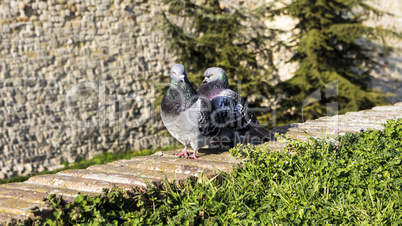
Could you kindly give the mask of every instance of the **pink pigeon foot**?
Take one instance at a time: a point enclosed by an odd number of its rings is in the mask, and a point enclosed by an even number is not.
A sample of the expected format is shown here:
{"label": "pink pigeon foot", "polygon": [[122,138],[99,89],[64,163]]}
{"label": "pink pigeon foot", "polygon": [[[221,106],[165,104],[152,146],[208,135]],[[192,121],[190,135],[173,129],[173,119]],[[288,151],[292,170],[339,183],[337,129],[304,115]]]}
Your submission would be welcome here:
{"label": "pink pigeon foot", "polygon": [[194,150],[193,154],[187,158],[194,159],[198,159],[196,156],[196,150]]}
{"label": "pink pigeon foot", "polygon": [[222,146],[221,144],[215,141],[211,141],[211,145],[216,146],[219,148],[223,147]]}
{"label": "pink pigeon foot", "polygon": [[188,156],[187,147],[186,145],[182,153],[176,153],[175,155],[179,157],[185,156],[187,159]]}

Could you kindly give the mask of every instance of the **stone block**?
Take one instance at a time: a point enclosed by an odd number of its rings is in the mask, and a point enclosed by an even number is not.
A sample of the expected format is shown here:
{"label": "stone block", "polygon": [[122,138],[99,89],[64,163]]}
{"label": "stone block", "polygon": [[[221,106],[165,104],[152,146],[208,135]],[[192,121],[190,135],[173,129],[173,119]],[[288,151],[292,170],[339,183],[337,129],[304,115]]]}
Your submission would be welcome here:
{"label": "stone block", "polygon": [[39,1],[37,7],[41,10],[46,10],[48,6],[48,4],[44,1]]}

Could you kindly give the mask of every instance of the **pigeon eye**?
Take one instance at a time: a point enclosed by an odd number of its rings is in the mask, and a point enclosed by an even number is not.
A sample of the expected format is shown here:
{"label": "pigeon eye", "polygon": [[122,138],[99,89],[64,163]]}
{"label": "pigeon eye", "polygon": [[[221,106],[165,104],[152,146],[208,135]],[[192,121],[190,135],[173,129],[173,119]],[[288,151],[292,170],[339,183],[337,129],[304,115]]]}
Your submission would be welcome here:
{"label": "pigeon eye", "polygon": [[209,75],[212,77],[214,74]]}
{"label": "pigeon eye", "polygon": [[172,72],[175,74],[176,76],[176,72]]}

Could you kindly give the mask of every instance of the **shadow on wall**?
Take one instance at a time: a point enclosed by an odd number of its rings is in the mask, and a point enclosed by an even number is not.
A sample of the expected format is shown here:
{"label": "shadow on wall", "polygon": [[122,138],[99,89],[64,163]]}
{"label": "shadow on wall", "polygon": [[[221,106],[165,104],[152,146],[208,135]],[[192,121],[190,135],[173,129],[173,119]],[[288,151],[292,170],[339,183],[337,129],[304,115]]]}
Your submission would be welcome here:
{"label": "shadow on wall", "polygon": [[398,48],[397,50],[391,51],[387,54],[385,54],[382,52],[377,52],[376,60],[384,67],[382,69],[376,70],[371,78],[371,87],[375,90],[380,90],[385,93],[389,94],[388,101],[392,103],[401,102],[402,100],[402,54],[397,54],[402,52],[402,48]]}

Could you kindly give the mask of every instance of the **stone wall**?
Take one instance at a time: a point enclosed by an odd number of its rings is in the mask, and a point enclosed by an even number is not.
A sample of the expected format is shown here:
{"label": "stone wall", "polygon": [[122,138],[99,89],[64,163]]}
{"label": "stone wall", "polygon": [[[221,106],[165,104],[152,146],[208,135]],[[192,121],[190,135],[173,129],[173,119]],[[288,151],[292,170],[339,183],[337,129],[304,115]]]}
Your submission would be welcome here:
{"label": "stone wall", "polygon": [[128,0],[2,0],[0,6],[0,179],[17,174],[24,175],[34,171],[57,168],[63,160],[71,162],[84,158],[89,158],[105,150],[116,151],[144,148],[157,144],[153,135],[163,128],[153,117],[154,82],[158,82],[158,76],[166,74],[174,60],[165,45],[160,32],[155,29],[160,22],[158,15],[160,8],[157,1],[138,0],[134,1]]}
{"label": "stone wall", "polygon": [[[154,109],[155,90],[160,89],[159,77],[168,74],[169,67],[175,62],[175,58],[157,28],[161,23],[160,13],[161,8],[160,1],[154,0],[0,0],[0,178],[5,178],[15,175],[26,175],[34,171],[58,168],[63,161],[73,162],[85,158],[89,158],[106,150],[115,152],[130,149],[136,150],[153,146],[163,146],[172,142],[170,136],[156,138],[163,128]],[[402,98],[400,88],[401,66],[401,45],[386,60],[390,59],[390,69],[385,80],[379,76],[378,84],[398,94],[399,102]],[[291,56],[291,52],[277,54],[277,62],[280,66],[280,79],[290,78],[296,66],[283,63]],[[227,7],[255,7],[254,1],[224,1]],[[281,18],[275,24],[286,29],[294,22],[288,18]],[[400,11],[397,7],[390,9],[400,16]],[[384,23],[399,21],[389,17]],[[399,0],[391,0],[401,9]]]}

